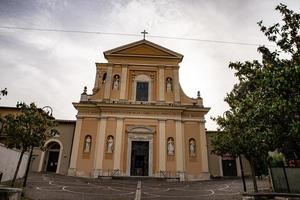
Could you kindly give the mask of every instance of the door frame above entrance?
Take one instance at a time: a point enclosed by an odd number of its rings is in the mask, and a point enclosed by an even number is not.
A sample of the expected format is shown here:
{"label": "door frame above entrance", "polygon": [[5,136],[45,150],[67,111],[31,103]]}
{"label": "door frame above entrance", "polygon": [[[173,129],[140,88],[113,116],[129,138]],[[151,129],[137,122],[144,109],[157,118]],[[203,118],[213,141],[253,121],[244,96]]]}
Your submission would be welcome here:
{"label": "door frame above entrance", "polygon": [[[63,148],[62,142],[56,139],[49,139],[44,145],[44,147],[47,147],[50,143],[55,142],[57,142],[60,146],[58,161],[56,172],[57,173],[61,172],[60,171],[61,160],[62,156]],[[44,163],[46,155],[47,152],[43,151],[42,150],[41,156],[39,161],[38,172],[39,172],[43,171],[43,167],[44,169],[47,164],[47,160],[45,166]]]}
{"label": "door frame above entrance", "polygon": [[135,141],[142,141],[149,142],[148,169],[148,176],[152,176],[153,174],[153,135],[155,131],[152,128],[144,126],[130,126],[132,127],[128,127],[127,131],[128,135],[128,141],[127,156],[127,160],[126,175],[130,177],[131,160],[132,142]]}

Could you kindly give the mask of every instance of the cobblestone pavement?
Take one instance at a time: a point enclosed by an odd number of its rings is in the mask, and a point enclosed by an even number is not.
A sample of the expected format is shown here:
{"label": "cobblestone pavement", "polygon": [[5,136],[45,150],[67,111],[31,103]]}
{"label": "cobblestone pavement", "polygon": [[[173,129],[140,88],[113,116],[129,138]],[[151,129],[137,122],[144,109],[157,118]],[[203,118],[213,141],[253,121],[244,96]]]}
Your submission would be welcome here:
{"label": "cobblestone pavement", "polygon": [[[112,199],[116,200],[120,199],[125,200],[134,200],[137,192],[137,187],[139,180],[119,180],[97,179],[92,179],[73,177],[51,174],[31,173],[28,182],[28,186],[25,195],[35,200],[65,200],[69,199],[76,200],[112,200]],[[158,199],[169,200],[173,199],[177,200],[201,199],[211,199],[209,200],[218,199],[222,200],[231,199],[241,199],[242,183],[239,179],[229,180],[220,180],[189,182],[170,182],[159,180],[141,180],[141,189],[140,191],[141,199],[150,200],[160,200]],[[268,189],[269,185],[267,181],[265,180],[258,183],[260,189]],[[251,181],[250,178],[247,182],[247,186],[251,191]]]}

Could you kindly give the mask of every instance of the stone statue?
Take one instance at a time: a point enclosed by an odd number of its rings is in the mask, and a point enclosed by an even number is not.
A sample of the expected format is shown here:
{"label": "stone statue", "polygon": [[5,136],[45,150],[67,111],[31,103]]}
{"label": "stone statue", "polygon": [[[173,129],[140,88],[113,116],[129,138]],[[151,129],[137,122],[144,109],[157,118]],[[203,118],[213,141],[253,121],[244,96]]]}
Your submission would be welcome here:
{"label": "stone statue", "polygon": [[192,138],[192,140],[190,140],[189,146],[189,150],[190,156],[195,156],[195,142]]}
{"label": "stone statue", "polygon": [[85,146],[84,151],[85,153],[89,153],[91,149],[91,137],[89,136],[87,136],[85,140]]}
{"label": "stone statue", "polygon": [[115,75],[113,84],[113,88],[114,90],[118,90],[119,88],[119,75]]}
{"label": "stone statue", "polygon": [[113,151],[113,141],[114,143],[113,138],[112,136],[109,136],[107,143],[107,153],[112,153]]}
{"label": "stone statue", "polygon": [[167,87],[167,92],[172,92],[172,82],[171,78],[167,78],[167,82],[166,89]]}
{"label": "stone statue", "polygon": [[168,155],[173,155],[175,154],[174,150],[175,152],[174,143],[174,142],[172,138],[169,138],[167,147]]}

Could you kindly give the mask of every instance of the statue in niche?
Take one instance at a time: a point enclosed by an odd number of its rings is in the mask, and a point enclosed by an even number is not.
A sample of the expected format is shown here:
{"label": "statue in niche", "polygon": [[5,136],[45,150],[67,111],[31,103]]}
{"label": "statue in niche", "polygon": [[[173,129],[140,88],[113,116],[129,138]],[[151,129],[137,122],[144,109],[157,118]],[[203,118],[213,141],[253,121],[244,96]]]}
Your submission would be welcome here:
{"label": "statue in niche", "polygon": [[85,146],[84,151],[85,153],[89,153],[91,149],[91,143],[92,141],[91,136],[86,136],[85,141]]}
{"label": "statue in niche", "polygon": [[169,138],[167,144],[168,142],[167,149],[168,155],[174,155],[175,154],[174,150],[175,151],[174,145],[174,141],[173,138]]}
{"label": "statue in niche", "polygon": [[172,92],[172,79],[168,77],[166,83],[166,88],[167,92]]}
{"label": "statue in niche", "polygon": [[191,139],[189,143],[189,150],[190,156],[195,156],[195,140],[193,139]]}
{"label": "statue in niche", "polygon": [[112,153],[113,151],[113,145],[114,141],[113,140],[113,136],[109,136],[107,142],[107,153]]}
{"label": "statue in niche", "polygon": [[106,82],[107,77],[107,73],[105,72],[102,77],[102,84],[105,84]]}
{"label": "statue in niche", "polygon": [[120,79],[119,75],[115,75],[114,78],[113,84],[113,88],[114,90],[118,90],[119,88],[119,81],[120,83],[119,77]]}

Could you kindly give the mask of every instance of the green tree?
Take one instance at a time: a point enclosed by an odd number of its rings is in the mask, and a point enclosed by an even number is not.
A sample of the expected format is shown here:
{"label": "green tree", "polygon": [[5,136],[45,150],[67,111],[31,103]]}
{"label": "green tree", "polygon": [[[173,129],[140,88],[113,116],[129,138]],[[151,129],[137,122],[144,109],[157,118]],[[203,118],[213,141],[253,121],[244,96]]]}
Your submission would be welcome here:
{"label": "green tree", "polygon": [[[4,89],[0,91],[0,96],[1,96],[7,96],[8,93],[7,88]],[[0,98],[1,100],[1,97]]]}
{"label": "green tree", "polygon": [[48,116],[43,110],[39,108],[33,103],[29,105],[22,103],[18,103],[16,107],[20,109],[20,114],[15,115],[11,114],[4,117],[4,122],[3,133],[5,137],[5,145],[9,148],[15,148],[20,150],[21,152],[11,185],[13,187],[15,182],[24,153],[28,151],[32,151],[34,147],[37,147],[43,149],[45,141],[50,137],[52,137],[57,131],[53,129],[55,125],[54,118]]}
{"label": "green tree", "polygon": [[282,22],[269,27],[264,26],[261,20],[258,24],[261,30],[268,39],[270,41],[276,44],[275,50],[271,50],[265,46],[259,46],[258,51],[262,56],[262,61],[255,60],[251,61],[230,63],[229,67],[235,70],[235,74],[239,82],[235,84],[233,90],[224,97],[230,108],[223,116],[219,116],[215,119],[222,130],[222,133],[217,135],[212,141],[214,152],[218,154],[229,153],[233,155],[239,155],[243,154],[250,163],[255,192],[257,188],[254,169],[255,164],[262,160],[267,160],[268,152],[284,148],[285,144],[292,141],[299,141],[300,135],[300,34],[299,30],[300,26],[300,14],[296,13],[289,9],[284,4],[279,4],[276,8],[282,15]]}

